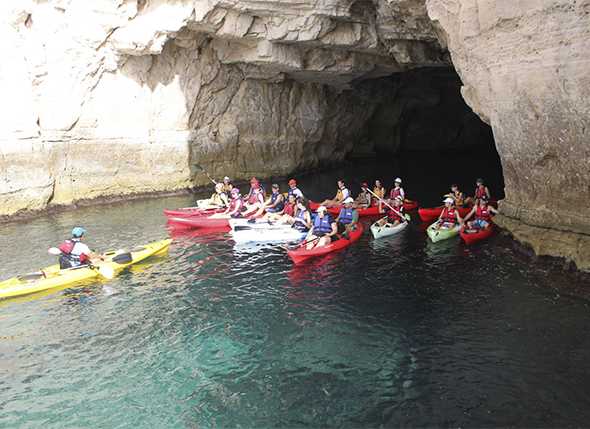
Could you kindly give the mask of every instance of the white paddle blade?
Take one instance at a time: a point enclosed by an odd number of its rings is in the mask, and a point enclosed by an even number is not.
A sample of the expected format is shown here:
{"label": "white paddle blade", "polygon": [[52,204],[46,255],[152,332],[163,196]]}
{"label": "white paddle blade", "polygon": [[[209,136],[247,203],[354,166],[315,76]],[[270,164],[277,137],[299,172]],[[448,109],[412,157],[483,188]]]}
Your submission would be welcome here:
{"label": "white paddle blade", "polygon": [[111,267],[107,265],[99,265],[97,266],[98,272],[99,274],[106,279],[110,279],[114,278],[115,273],[112,267]]}
{"label": "white paddle blade", "polygon": [[57,248],[56,247],[52,247],[48,249],[48,253],[52,255],[58,256],[61,255],[62,252]]}

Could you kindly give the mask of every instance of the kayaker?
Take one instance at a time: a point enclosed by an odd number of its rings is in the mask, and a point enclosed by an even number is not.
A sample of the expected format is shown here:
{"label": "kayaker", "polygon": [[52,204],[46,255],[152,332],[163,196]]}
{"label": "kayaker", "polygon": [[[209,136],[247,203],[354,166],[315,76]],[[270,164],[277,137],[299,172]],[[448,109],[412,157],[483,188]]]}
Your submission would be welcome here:
{"label": "kayaker", "polygon": [[231,191],[233,187],[233,185],[230,178],[227,176],[226,175],[223,179],[223,193],[224,191],[226,195],[229,196]]}
{"label": "kayaker", "polygon": [[395,179],[394,183],[394,187],[392,188],[390,192],[389,199],[393,201],[394,200],[398,197],[401,197],[403,202],[405,199],[405,194],[404,190],[401,186],[403,180],[399,177]]}
{"label": "kayaker", "polygon": [[338,229],[338,233],[342,233],[346,236],[352,231],[356,229],[358,222],[359,218],[359,214],[357,210],[353,207],[354,201],[351,196],[344,200],[344,205],[341,209],[338,216],[336,220]]}
{"label": "kayaker", "polygon": [[65,241],[58,247],[61,252],[59,260],[60,269],[66,269],[89,265],[92,259],[104,259],[99,255],[91,251],[85,243],[81,242],[86,232],[86,230],[82,227],[74,227],[71,233],[71,238]]}
{"label": "kayaker", "polygon": [[297,183],[295,179],[294,180],[293,178],[289,180],[288,185],[289,186],[288,195],[293,195],[297,198],[304,198],[304,196],[301,190],[297,187]]}
{"label": "kayaker", "polygon": [[361,191],[358,195],[354,202],[356,208],[366,208],[371,206],[372,199],[372,195],[369,193],[368,188],[368,183],[366,182],[362,182],[361,185]]}
{"label": "kayaker", "polygon": [[[498,211],[493,207],[488,204],[488,198],[482,197],[477,205],[473,207],[471,211],[466,215],[464,220],[467,224],[468,228],[473,229],[484,229],[489,226],[492,221],[491,218],[492,214],[498,214]],[[470,221],[468,220],[474,216],[474,220]]]}
{"label": "kayaker", "polygon": [[452,184],[451,187],[451,191],[450,193],[445,195],[444,198],[449,197],[454,199],[455,201],[455,206],[458,207],[462,207],[465,203],[465,197],[463,192],[461,192],[457,184]]}
{"label": "kayaker", "polygon": [[222,213],[216,213],[209,217],[214,218],[238,218],[242,217],[242,213],[245,209],[245,204],[241,197],[240,193],[238,188],[234,187],[230,192],[231,198],[228,208]]}
{"label": "kayaker", "polygon": [[318,207],[317,212],[312,224],[312,227],[309,231],[304,242],[307,242],[306,247],[309,250],[315,247],[322,247],[330,244],[338,232],[337,225],[328,212],[326,207],[322,205]]}
{"label": "kayaker", "polygon": [[470,197],[465,201],[470,204],[477,205],[479,200],[485,196],[489,202],[490,198],[491,200],[491,195],[489,189],[485,186],[484,181],[481,177],[476,180],[476,187],[474,193],[474,197],[472,198]]}
{"label": "kayaker", "polygon": [[272,184],[271,188],[272,192],[270,196],[260,207],[258,211],[255,215],[255,217],[261,216],[265,211],[268,213],[277,213],[282,212],[285,204],[285,197],[280,192],[280,188],[278,184]]}
{"label": "kayaker", "polygon": [[286,202],[282,211],[277,213],[271,213],[264,216],[269,220],[276,220],[282,223],[289,224],[293,224],[293,219],[295,215],[296,209],[296,201],[297,199],[293,193],[287,197],[287,202]]}
{"label": "kayaker", "polygon": [[310,211],[304,198],[300,197],[296,199],[296,213],[293,218],[292,227],[302,232],[308,232],[312,226],[312,223]]}
{"label": "kayaker", "polygon": [[385,206],[381,212],[386,214],[386,216],[378,221],[378,225],[383,226],[389,224],[392,226],[396,226],[403,222],[405,223],[403,202],[400,196],[399,198],[394,199],[392,203],[393,210],[389,207]]}
{"label": "kayaker", "polygon": [[253,177],[250,182],[250,189],[248,195],[244,199],[246,206],[247,211],[251,211],[259,208],[264,205],[264,194],[263,189],[257,179]]}
{"label": "kayaker", "polygon": [[374,188],[373,189],[373,193],[379,197],[380,198],[373,197],[373,204],[375,204],[379,201],[381,201],[378,199],[384,199],[386,190],[385,189],[382,185],[381,181],[379,180],[375,180]]}
{"label": "kayaker", "polygon": [[454,228],[456,225],[458,223],[462,225],[463,221],[460,216],[454,205],[455,201],[452,197],[447,197],[444,201],[445,205],[438,219],[436,227],[438,229],[443,228],[447,229]]}
{"label": "kayaker", "polygon": [[208,206],[215,208],[225,208],[229,206],[229,200],[226,193],[224,191],[224,187],[223,183],[217,183],[215,186],[215,193],[213,193],[208,202]]}
{"label": "kayaker", "polygon": [[341,205],[344,200],[350,197],[350,193],[348,189],[347,189],[343,180],[338,180],[337,183],[338,191],[333,199],[327,199],[320,204],[327,207],[332,207],[337,205]]}

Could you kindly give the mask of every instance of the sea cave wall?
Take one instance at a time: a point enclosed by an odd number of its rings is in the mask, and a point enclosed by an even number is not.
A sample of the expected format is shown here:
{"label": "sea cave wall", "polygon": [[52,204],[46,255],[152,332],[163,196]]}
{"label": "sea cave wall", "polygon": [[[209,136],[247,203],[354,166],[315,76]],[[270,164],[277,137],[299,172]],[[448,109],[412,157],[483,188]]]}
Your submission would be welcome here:
{"label": "sea cave wall", "polygon": [[[564,256],[584,269],[590,269],[590,207],[588,126],[590,85],[588,72],[590,0],[531,0],[515,2],[488,0],[307,0],[297,1],[199,0],[11,0],[0,3],[0,43],[4,57],[0,67],[2,122],[0,126],[0,216],[92,199],[179,190],[207,183],[201,167],[218,176],[231,172],[232,177],[283,175],[339,160],[358,148],[396,153],[401,144],[400,133],[416,136],[440,135],[439,143],[455,148],[473,140],[475,114],[491,126],[504,171],[506,187],[499,222],[540,254]],[[452,67],[460,75],[463,97],[469,106],[459,117],[436,115],[452,103],[443,85],[431,83]],[[396,121],[416,105],[425,106],[411,129],[396,127]],[[418,150],[430,150],[423,137]],[[456,124],[443,130],[440,124]]]}

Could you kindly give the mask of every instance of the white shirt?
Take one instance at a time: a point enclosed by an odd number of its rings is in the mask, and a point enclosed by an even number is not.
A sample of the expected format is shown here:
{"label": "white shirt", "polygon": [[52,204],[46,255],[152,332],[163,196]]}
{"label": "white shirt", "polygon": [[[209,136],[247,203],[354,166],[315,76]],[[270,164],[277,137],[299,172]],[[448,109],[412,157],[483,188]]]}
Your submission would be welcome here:
{"label": "white shirt", "polygon": [[296,197],[301,198],[303,198],[304,197],[302,192],[299,188],[295,188],[291,190],[293,195]]}
{"label": "white shirt", "polygon": [[79,241],[76,241],[74,246],[71,252],[70,253],[74,256],[79,256],[83,254],[88,255],[90,255],[91,251],[87,245],[86,244]]}
{"label": "white shirt", "polygon": [[343,199],[342,197],[342,199],[343,201],[347,199],[350,195],[350,193],[348,189],[346,188],[342,188],[341,191]]}

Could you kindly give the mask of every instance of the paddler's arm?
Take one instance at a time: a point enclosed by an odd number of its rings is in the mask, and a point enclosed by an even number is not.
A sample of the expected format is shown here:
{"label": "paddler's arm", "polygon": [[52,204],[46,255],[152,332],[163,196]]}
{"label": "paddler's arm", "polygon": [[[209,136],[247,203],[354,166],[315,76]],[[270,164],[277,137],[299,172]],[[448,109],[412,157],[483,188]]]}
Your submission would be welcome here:
{"label": "paddler's arm", "polygon": [[332,222],[331,227],[332,227],[332,231],[328,234],[326,235],[331,237],[335,235],[336,235],[338,231],[337,222]]}
{"label": "paddler's arm", "polygon": [[499,214],[499,211],[493,207],[492,206],[488,206],[488,210],[492,213],[495,214]]}
{"label": "paddler's arm", "polygon": [[473,215],[475,212],[476,208],[475,205],[469,213],[468,213],[464,219],[465,222],[469,220]]}
{"label": "paddler's arm", "polygon": [[464,224],[464,222],[460,215],[458,211],[455,212],[455,213],[457,221],[458,221],[460,226],[463,226]]}

